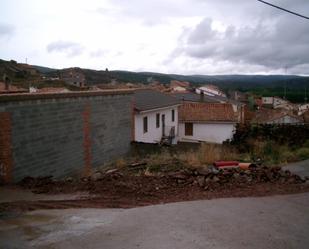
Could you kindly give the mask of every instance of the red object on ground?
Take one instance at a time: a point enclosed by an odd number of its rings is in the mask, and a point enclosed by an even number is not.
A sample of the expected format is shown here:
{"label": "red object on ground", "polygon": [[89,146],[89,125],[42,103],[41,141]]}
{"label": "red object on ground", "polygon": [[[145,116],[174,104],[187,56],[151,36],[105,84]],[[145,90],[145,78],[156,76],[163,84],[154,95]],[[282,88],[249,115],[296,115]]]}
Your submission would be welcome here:
{"label": "red object on ground", "polygon": [[239,165],[239,162],[237,161],[216,161],[215,163],[214,161],[214,166],[219,167],[219,168],[222,167],[234,167]]}

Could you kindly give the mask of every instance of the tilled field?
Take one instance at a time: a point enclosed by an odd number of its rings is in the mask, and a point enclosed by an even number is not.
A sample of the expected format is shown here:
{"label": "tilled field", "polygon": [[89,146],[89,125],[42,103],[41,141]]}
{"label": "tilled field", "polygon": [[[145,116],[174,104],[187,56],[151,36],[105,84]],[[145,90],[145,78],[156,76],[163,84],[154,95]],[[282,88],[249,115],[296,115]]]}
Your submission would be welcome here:
{"label": "tilled field", "polygon": [[246,170],[242,170],[238,168],[222,170],[204,168],[196,169],[187,169],[174,172],[170,172],[151,174],[144,171],[136,175],[126,169],[120,170],[110,170],[106,172],[95,172],[91,177],[79,179],[68,178],[63,181],[54,181],[51,177],[39,178],[26,177],[19,185],[30,190],[35,193],[56,194],[61,193],[74,193],[80,191],[85,191],[89,193],[89,197],[84,199],[75,200],[47,201],[20,201],[0,204],[0,211],[20,211],[40,209],[83,208],[126,208],[171,202],[230,197],[263,196],[269,195],[299,193],[309,191],[309,184],[306,183],[306,179],[302,179],[298,176],[292,174],[288,171],[282,171],[279,167],[275,168],[260,167]]}

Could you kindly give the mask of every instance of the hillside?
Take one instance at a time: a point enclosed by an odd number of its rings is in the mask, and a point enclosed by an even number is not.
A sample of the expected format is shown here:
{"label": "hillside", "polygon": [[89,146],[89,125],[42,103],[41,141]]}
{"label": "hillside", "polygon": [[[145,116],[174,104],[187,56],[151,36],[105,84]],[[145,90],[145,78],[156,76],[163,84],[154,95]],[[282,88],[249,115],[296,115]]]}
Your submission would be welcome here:
{"label": "hillside", "polygon": [[[290,100],[294,102],[303,102],[305,97],[305,89],[309,90],[309,77],[293,75],[190,75],[168,74],[149,72],[135,72],[116,70],[113,71],[103,70],[81,69],[85,75],[87,84],[90,85],[103,84],[110,83],[113,79],[121,83],[125,83],[129,82],[134,83],[142,83],[147,84],[154,81],[158,81],[163,84],[169,84],[171,80],[187,81],[191,82],[195,87],[204,84],[215,84],[225,91],[232,90],[239,90],[245,92],[251,92],[258,95],[265,96],[285,96]],[[36,71],[31,74],[27,68],[25,69],[25,64],[21,64],[14,61],[8,61],[0,60],[0,73],[7,72],[11,77],[14,84],[26,84],[23,82],[31,80],[32,81],[43,76],[52,77],[58,77],[63,69],[55,69],[36,65],[30,66]]]}

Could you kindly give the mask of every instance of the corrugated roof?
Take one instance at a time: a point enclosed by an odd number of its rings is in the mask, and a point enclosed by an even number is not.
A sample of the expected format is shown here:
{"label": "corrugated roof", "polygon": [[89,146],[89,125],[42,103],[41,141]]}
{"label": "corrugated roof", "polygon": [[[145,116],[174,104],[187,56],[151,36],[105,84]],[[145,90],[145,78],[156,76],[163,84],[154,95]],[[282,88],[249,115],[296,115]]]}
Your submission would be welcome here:
{"label": "corrugated roof", "polygon": [[135,108],[139,111],[143,111],[172,106],[180,104],[179,100],[169,95],[162,93],[161,92],[149,89],[139,89],[141,90],[136,90],[134,95],[135,99]]}
{"label": "corrugated roof", "polygon": [[183,103],[179,110],[179,121],[204,122],[237,122],[237,117],[234,112],[231,104],[221,103]]}

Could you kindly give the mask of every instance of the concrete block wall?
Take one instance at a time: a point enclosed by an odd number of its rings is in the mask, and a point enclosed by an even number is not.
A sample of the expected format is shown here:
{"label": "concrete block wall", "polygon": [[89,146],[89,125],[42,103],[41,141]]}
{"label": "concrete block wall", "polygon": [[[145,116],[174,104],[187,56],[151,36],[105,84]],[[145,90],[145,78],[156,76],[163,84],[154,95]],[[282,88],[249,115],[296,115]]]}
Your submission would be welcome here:
{"label": "concrete block wall", "polygon": [[132,91],[119,90],[117,91],[64,93],[54,94],[25,94],[0,96],[0,180],[6,182],[19,181],[26,176],[34,177],[52,175],[56,178],[59,178],[74,174],[89,174],[91,170],[127,153],[130,149],[131,133],[131,105]]}

